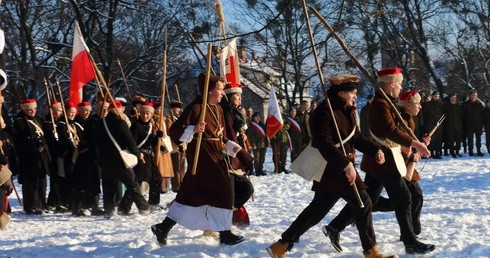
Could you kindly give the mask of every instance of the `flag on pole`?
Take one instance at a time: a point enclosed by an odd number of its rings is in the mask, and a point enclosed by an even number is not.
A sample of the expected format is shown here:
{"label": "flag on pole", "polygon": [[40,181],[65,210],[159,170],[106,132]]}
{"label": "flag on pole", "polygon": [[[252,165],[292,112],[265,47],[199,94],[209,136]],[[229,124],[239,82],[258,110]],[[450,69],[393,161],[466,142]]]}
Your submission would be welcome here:
{"label": "flag on pole", "polygon": [[82,101],[82,87],[95,78],[95,74],[93,66],[89,56],[89,51],[85,43],[78,24],[76,21],[75,25],[73,45],[72,56],[72,67],[70,79],[70,101],[76,105]]}
{"label": "flag on pole", "polygon": [[236,86],[240,85],[240,73],[238,53],[236,45],[237,38],[235,38],[222,50],[220,58],[220,77],[225,78],[225,84],[231,84],[232,86]]}
{"label": "flag on pole", "polygon": [[278,103],[275,92],[273,87],[271,87],[270,90],[270,97],[268,105],[268,116],[266,122],[266,133],[269,138],[272,138],[282,127],[284,123],[280,112]]}

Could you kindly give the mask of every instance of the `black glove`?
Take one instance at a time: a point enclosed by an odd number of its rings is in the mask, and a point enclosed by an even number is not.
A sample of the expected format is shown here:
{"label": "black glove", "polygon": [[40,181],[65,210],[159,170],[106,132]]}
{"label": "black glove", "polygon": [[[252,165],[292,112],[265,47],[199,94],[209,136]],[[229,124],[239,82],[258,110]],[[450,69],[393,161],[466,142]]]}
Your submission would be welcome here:
{"label": "black glove", "polygon": [[254,164],[252,161],[245,169],[246,174],[249,175],[253,175],[254,173]]}
{"label": "black glove", "polygon": [[11,180],[7,180],[2,186],[2,188],[6,191],[7,195],[10,195],[12,192],[14,188],[13,187],[12,182]]}
{"label": "black glove", "polygon": [[163,131],[159,130],[156,132],[156,136],[160,138],[163,137]]}

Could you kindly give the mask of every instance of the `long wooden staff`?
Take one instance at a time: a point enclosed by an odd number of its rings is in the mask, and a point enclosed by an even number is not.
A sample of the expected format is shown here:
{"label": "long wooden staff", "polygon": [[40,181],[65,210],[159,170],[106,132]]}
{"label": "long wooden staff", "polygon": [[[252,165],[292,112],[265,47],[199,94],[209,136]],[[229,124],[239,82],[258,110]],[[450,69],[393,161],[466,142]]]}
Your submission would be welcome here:
{"label": "long wooden staff", "polygon": [[[193,33],[189,33],[189,36],[193,45],[195,46],[198,51],[202,56],[203,58],[207,58],[204,54],[199,46],[196,41],[192,34]],[[216,74],[216,73],[212,67],[211,68],[211,72],[214,74]],[[200,61],[199,63],[201,64]]]}
{"label": "long wooden staff", "polygon": [[405,122],[398,110],[387,95],[382,88],[378,86],[376,79],[370,74],[358,60],[349,49],[346,44],[335,31],[321,14],[313,7],[308,7],[317,17],[323,24],[332,35],[338,42],[344,51],[348,56],[351,60],[355,64],[368,79],[371,83],[375,89],[377,89],[389,104],[391,108],[395,113],[395,116],[403,123],[400,123],[402,127],[414,140],[418,140],[418,139]]}
{"label": "long wooden staff", "polygon": [[[166,70],[167,62],[167,27],[165,27],[164,36],[164,42],[162,60],[162,80],[160,101],[161,101],[160,111],[158,115],[159,119],[159,128],[163,133],[163,137],[166,137],[166,127],[164,121],[164,97],[166,90],[166,80],[167,68]],[[158,163],[161,155],[160,151],[160,147],[163,139],[162,137],[158,137],[157,140],[156,156],[157,162]]]}
{"label": "long wooden staff", "polygon": [[[209,42],[208,46],[207,61],[207,66],[205,80],[204,89],[202,93],[203,96],[202,105],[199,121],[199,123],[200,123],[204,122],[206,113],[208,96],[209,82],[211,71],[212,46]],[[197,138],[196,146],[193,165],[192,168],[192,175],[196,174],[197,165],[200,149],[200,147],[202,139],[202,132],[199,132]]]}
{"label": "long wooden staff", "polygon": [[60,100],[64,117],[67,129],[67,134],[68,132],[70,142],[71,142],[75,145],[72,132],[70,129],[70,125],[68,119],[66,109],[64,104],[63,97],[60,85],[58,79],[56,79],[56,83],[57,85],[60,98]]}
{"label": "long wooden staff", "polygon": [[[319,60],[317,54],[315,44],[311,27],[309,18],[308,9],[306,4],[306,0],[302,0],[303,8],[308,29],[309,36],[311,43],[312,48],[314,57],[320,80],[322,88],[322,91],[325,97],[330,114],[331,114],[335,129],[337,136],[340,142],[340,147],[341,145],[343,153],[346,157],[347,155],[338,126],[331,104],[326,91],[325,83]],[[355,196],[361,208],[364,208],[364,205],[358,191],[355,181],[352,186],[354,191]]]}
{"label": "long wooden staff", "polygon": [[50,92],[48,88],[48,84],[46,78],[44,78],[44,82],[45,86],[47,99],[48,105],[48,107],[52,124],[52,131],[54,136],[57,142],[59,140],[57,130],[57,126],[54,120],[53,112],[51,108],[52,103],[51,100],[50,96]]}
{"label": "long wooden staff", "polygon": [[132,99],[131,93],[130,93],[128,85],[126,79],[125,74],[122,67],[121,63],[119,59],[117,59],[117,62],[123,79],[124,85],[129,97],[129,99]]}
{"label": "long wooden staff", "polygon": [[176,84],[174,85],[176,92],[177,99],[180,103],[181,101],[178,85]]}

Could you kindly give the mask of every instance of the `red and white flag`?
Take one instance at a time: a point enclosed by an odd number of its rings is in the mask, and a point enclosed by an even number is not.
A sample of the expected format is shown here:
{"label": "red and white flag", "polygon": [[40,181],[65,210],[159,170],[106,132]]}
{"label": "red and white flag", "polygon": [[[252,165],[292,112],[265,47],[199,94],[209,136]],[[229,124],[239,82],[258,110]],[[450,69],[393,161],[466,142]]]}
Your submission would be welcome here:
{"label": "red and white flag", "polygon": [[222,49],[220,60],[220,76],[225,78],[226,84],[236,85],[240,85],[240,73],[238,53],[236,45],[237,38],[234,38],[226,47]]}
{"label": "red and white flag", "polygon": [[280,112],[278,103],[275,92],[273,87],[271,87],[270,92],[270,97],[268,105],[268,116],[266,122],[266,133],[269,138],[272,138],[283,126],[284,122],[283,120]]}
{"label": "red and white flag", "polygon": [[78,23],[75,23],[74,38],[73,42],[72,59],[72,67],[70,79],[70,101],[76,105],[82,101],[82,87],[95,78],[95,74],[93,66],[89,56],[89,51],[85,43],[79,27]]}

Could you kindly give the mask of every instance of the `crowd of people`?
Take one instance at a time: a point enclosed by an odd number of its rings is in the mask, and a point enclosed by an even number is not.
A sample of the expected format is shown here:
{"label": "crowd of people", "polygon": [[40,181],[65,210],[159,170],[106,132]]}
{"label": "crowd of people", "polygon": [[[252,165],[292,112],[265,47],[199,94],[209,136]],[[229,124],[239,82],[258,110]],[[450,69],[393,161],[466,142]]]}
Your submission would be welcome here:
{"label": "crowd of people", "polygon": [[[159,101],[151,102],[139,95],[131,99],[132,110],[125,110],[127,102],[124,98],[100,100],[94,105],[86,101],[77,104],[53,100],[44,119],[37,114],[37,102],[33,99],[22,99],[13,124],[8,126],[2,120],[0,134],[0,165],[11,169],[0,173],[2,201],[14,190],[10,170],[22,185],[23,209],[26,214],[35,215],[57,212],[70,212],[75,216],[103,216],[108,219],[116,215],[129,216],[133,202],[142,216],[160,208],[160,195],[170,191],[177,193],[163,221],[150,227],[160,245],[166,245],[168,235],[175,224],[203,231],[205,235],[216,237],[223,245],[235,245],[246,239],[232,232],[232,225],[246,227],[250,222],[245,206],[255,191],[249,177],[291,172],[285,167],[289,152],[291,164],[308,145],[317,148],[328,164],[318,180],[313,182],[314,199],[281,236],[280,240],[266,249],[272,257],[283,257],[309,228],[321,221],[339,199],[344,199],[347,203],[338,216],[322,229],[337,251],[343,251],[338,237],[348,224],[356,223],[365,257],[384,257],[378,250],[371,215],[373,211],[394,211],[400,228],[400,238],[408,254],[425,254],[435,249],[434,245],[420,242],[416,236],[422,232],[420,217],[423,201],[423,192],[418,183],[420,177],[413,166],[422,158],[441,158],[444,154],[456,158],[462,156],[461,148],[471,156],[484,156],[481,146],[483,127],[488,135],[490,128],[490,102],[481,103],[475,90],[470,92],[469,99],[460,104],[453,93],[443,102],[436,91],[428,99],[413,90],[402,92],[402,71],[395,67],[378,71],[379,88],[358,114],[356,100],[360,77],[353,75],[341,75],[330,78],[326,99],[318,103],[304,100],[288,109],[281,129],[271,138],[267,137],[264,116],[250,107],[242,108],[241,86],[227,83],[219,76],[200,74],[198,81],[200,95],[184,109],[179,101],[169,103],[169,114],[165,115]],[[353,165],[357,150],[363,153],[361,168],[367,174],[363,181]],[[268,147],[272,147],[273,171],[265,171],[264,164]],[[8,223],[9,204],[1,201],[2,226]],[[138,163],[130,167],[121,152],[128,152],[137,157]],[[388,199],[380,196],[383,189],[387,191]],[[440,126],[436,124],[442,116],[446,118]],[[399,153],[402,163],[397,160]]]}

